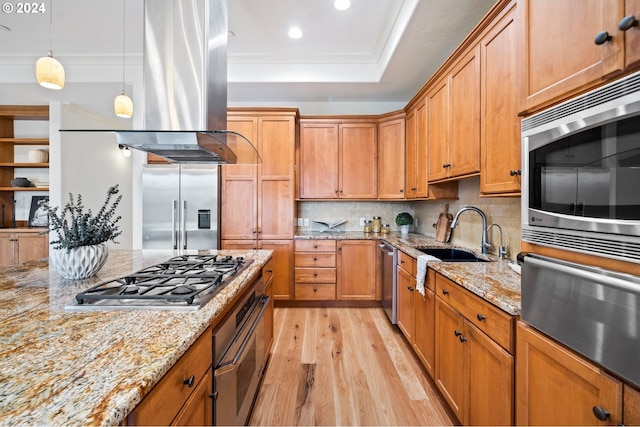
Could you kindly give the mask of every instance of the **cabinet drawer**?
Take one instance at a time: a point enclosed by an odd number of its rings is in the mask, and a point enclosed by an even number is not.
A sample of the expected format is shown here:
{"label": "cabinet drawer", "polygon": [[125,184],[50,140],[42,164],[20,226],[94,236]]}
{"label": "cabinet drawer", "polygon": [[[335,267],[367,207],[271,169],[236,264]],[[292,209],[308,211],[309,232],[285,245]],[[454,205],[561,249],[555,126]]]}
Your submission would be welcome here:
{"label": "cabinet drawer", "polygon": [[448,303],[468,320],[485,333],[510,353],[514,354],[514,317],[508,314],[477,296],[466,290],[461,286],[437,273],[436,278],[436,295],[440,298]]}
{"label": "cabinet drawer", "polygon": [[128,417],[128,425],[169,425],[192,393],[197,387],[190,387],[184,382],[193,376],[193,384],[198,384],[207,373],[212,363],[212,338],[210,327],[200,337],[138,405]]}
{"label": "cabinet drawer", "polygon": [[295,240],[295,252],[335,252],[336,248],[336,240]]}
{"label": "cabinet drawer", "polygon": [[336,267],[336,257],[335,253],[310,253],[300,252],[295,254],[295,267]]}
{"label": "cabinet drawer", "polygon": [[295,300],[335,300],[336,296],[336,289],[335,284],[331,284],[327,283],[323,284],[309,283],[295,283]]}
{"label": "cabinet drawer", "polygon": [[336,268],[295,268],[294,280],[295,282],[316,283],[336,283]]}
{"label": "cabinet drawer", "polygon": [[398,266],[402,267],[405,271],[409,273],[415,277],[417,268],[416,260],[412,257],[401,251],[398,251]]}

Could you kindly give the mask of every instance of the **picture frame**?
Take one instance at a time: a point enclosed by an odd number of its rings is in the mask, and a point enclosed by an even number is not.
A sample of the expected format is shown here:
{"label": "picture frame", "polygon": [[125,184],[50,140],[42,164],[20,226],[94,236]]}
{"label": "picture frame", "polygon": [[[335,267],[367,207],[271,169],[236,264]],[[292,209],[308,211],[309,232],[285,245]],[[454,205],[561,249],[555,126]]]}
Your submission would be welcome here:
{"label": "picture frame", "polygon": [[28,221],[28,227],[48,227],[48,216],[46,212],[38,203],[42,200],[49,201],[49,196],[32,196],[31,203],[30,211]]}

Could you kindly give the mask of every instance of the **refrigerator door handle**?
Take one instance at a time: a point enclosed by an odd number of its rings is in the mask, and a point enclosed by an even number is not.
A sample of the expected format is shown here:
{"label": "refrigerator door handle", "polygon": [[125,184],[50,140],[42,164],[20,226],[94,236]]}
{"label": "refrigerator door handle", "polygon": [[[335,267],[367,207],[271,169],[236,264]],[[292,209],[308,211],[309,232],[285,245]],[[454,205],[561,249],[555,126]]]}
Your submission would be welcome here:
{"label": "refrigerator door handle", "polygon": [[181,231],[181,240],[183,247],[183,249],[187,250],[187,244],[186,223],[186,204],[187,204],[186,200],[183,200],[182,203],[181,222],[182,220]]}
{"label": "refrigerator door handle", "polygon": [[171,217],[171,222],[172,230],[171,235],[172,243],[172,247],[174,250],[178,248],[177,243],[176,217],[177,207],[177,202],[174,198],[174,200],[172,200]]}

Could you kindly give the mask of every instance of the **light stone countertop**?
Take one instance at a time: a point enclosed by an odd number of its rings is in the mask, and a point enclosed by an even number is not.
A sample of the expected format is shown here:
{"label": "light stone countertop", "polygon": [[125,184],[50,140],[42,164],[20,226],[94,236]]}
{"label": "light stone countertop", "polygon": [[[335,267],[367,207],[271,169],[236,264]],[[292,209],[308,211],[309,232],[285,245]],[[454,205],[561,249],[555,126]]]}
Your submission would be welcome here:
{"label": "light stone countertop", "polygon": [[212,251],[111,250],[106,264],[95,277],[82,280],[65,280],[44,260],[33,261],[15,266],[0,268],[0,425],[117,425],[126,417],[224,309],[226,305],[260,274],[261,267],[271,258],[272,251],[220,250],[216,252],[251,258],[255,260],[200,310],[194,311],[132,310],[79,312],[63,310],[65,306],[73,303],[76,294],[103,281],[128,274],[180,254],[193,253],[216,253]]}
{"label": "light stone countertop", "polygon": [[[520,276],[511,269],[506,260],[498,260],[496,256],[489,255],[490,262],[429,262],[428,267],[434,270],[511,315],[521,315],[521,287]],[[350,232],[302,232],[296,233],[295,239],[326,239],[347,240],[368,239],[385,241],[415,258],[423,254],[416,248],[450,248],[454,247],[473,252],[479,255],[478,251],[445,243],[438,242],[433,238],[421,234],[411,233],[405,237],[396,232],[388,234],[367,233],[352,231]]]}

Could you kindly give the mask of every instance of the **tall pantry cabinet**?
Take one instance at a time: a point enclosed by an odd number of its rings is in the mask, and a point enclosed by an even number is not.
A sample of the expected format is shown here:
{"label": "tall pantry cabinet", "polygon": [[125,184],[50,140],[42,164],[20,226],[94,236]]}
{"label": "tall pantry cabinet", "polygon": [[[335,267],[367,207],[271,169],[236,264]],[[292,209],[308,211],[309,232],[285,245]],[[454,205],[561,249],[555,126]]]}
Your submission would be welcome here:
{"label": "tall pantry cabinet", "polygon": [[274,275],[273,290],[274,299],[293,299],[293,242],[295,207],[294,195],[295,187],[294,165],[295,167],[296,123],[298,119],[298,109],[289,108],[242,109],[235,108],[228,111],[228,128],[245,136],[252,142],[258,151],[261,161],[258,165],[223,165],[221,176],[221,248],[226,249],[270,249],[274,251],[273,256]]}

